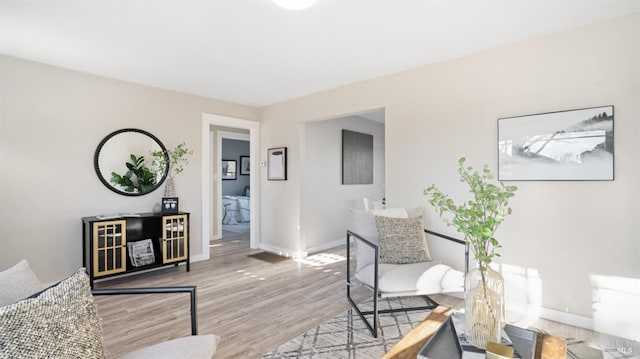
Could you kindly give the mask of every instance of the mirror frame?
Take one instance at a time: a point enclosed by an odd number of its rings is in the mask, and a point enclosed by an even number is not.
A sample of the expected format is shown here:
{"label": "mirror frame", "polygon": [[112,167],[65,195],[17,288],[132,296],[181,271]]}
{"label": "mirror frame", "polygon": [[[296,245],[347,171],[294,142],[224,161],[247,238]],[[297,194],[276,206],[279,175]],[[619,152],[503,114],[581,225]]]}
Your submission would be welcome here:
{"label": "mirror frame", "polygon": [[[126,128],[117,130],[107,135],[98,145],[94,157],[94,168],[99,179],[108,189],[116,193],[127,196],[140,196],[148,194],[154,191],[161,186],[167,177],[169,169],[169,159],[167,150],[163,143],[154,135],[144,130],[133,128]],[[100,153],[105,143],[117,135],[128,132],[133,132],[145,135],[157,143],[165,155],[166,165],[161,178],[152,189],[146,192],[128,192],[118,189],[105,178],[102,175],[99,164]]]}

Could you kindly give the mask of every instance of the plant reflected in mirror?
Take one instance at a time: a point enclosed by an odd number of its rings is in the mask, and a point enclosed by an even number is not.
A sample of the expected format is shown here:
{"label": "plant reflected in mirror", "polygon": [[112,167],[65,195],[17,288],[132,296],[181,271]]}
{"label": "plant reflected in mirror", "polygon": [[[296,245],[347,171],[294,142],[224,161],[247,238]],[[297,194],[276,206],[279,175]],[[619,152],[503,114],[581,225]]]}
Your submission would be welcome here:
{"label": "plant reflected in mirror", "polygon": [[[112,132],[105,137],[97,147],[94,159],[94,168],[99,179],[107,188],[116,193],[128,196],[140,196],[151,192],[158,188],[166,179],[169,169],[167,150],[157,137],[146,131],[138,129],[128,128]],[[156,162],[156,157],[151,154],[157,153],[167,159],[162,163]]]}
{"label": "plant reflected in mirror", "polygon": [[149,169],[145,164],[145,160],[144,156],[137,157],[135,154],[130,154],[131,162],[126,162],[125,164],[128,170],[123,176],[115,172],[111,172],[112,176],[110,180],[111,183],[119,186],[127,192],[147,192],[152,190],[156,183],[156,172]]}

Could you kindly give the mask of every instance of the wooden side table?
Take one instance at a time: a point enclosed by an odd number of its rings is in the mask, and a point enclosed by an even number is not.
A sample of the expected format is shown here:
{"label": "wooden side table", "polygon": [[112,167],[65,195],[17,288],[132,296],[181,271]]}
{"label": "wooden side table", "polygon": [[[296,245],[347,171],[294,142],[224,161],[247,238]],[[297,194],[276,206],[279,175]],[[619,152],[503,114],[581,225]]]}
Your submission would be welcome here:
{"label": "wooden side table", "polygon": [[383,359],[415,359],[422,348],[431,337],[432,335],[436,333],[439,327],[448,319],[452,312],[452,309],[444,306],[438,306],[425,319],[398,342],[390,351],[386,353]]}

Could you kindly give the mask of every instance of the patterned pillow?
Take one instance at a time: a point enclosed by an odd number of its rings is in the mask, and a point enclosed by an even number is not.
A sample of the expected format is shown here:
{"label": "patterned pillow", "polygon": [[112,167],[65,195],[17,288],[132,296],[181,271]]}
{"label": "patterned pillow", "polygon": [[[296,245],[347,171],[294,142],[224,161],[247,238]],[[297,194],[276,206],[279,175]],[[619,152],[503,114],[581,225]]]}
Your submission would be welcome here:
{"label": "patterned pillow", "polygon": [[403,264],[423,262],[431,260],[423,228],[422,216],[407,218],[396,218],[380,216],[375,216],[376,224],[379,233],[380,243],[380,263],[395,264]]}
{"label": "patterned pillow", "polygon": [[104,358],[104,351],[102,339],[102,327],[91,292],[86,269],[82,268],[73,275],[54,286],[47,289],[35,297],[26,299],[11,305],[0,308],[0,358]]}

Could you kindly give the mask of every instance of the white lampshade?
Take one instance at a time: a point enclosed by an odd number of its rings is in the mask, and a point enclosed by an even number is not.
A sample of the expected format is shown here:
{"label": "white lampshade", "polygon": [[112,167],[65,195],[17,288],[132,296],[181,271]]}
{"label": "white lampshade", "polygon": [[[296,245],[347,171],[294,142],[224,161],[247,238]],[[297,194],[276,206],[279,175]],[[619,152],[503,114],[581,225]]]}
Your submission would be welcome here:
{"label": "white lampshade", "polygon": [[291,10],[300,10],[308,8],[312,6],[316,1],[317,0],[273,0],[275,4],[283,8]]}

